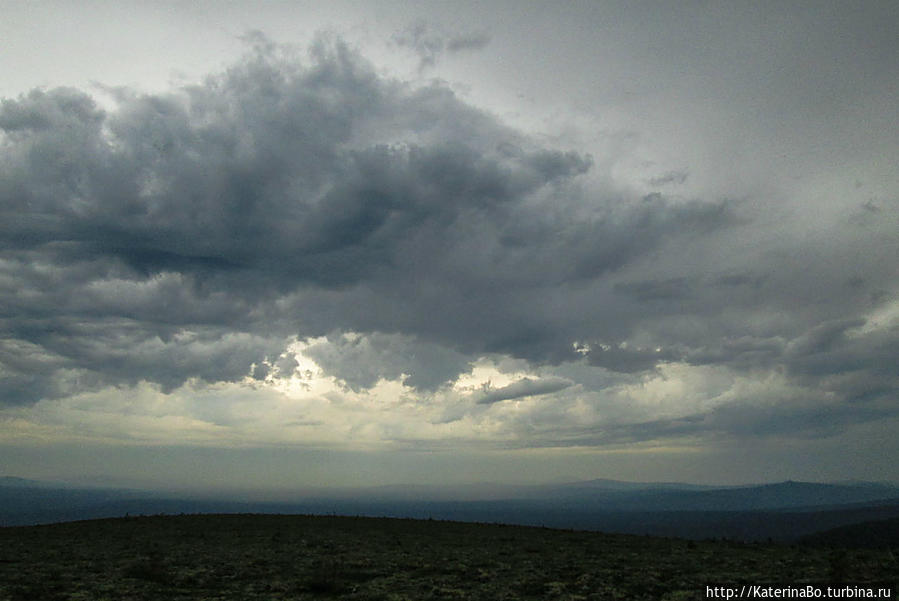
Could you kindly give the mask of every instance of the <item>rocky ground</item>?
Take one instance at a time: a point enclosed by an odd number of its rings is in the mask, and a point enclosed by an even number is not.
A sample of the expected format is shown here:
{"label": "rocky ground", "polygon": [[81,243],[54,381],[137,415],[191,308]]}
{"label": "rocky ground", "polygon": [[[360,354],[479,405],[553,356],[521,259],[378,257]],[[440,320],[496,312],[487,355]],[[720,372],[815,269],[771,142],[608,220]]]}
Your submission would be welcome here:
{"label": "rocky ground", "polygon": [[899,582],[899,563],[890,549],[870,550],[671,539],[499,525],[369,518],[256,515],[191,515],[137,517],[0,529],[0,601],[128,600],[233,600],[342,599],[374,601],[465,599],[501,600],[702,599],[707,584],[760,583]]}

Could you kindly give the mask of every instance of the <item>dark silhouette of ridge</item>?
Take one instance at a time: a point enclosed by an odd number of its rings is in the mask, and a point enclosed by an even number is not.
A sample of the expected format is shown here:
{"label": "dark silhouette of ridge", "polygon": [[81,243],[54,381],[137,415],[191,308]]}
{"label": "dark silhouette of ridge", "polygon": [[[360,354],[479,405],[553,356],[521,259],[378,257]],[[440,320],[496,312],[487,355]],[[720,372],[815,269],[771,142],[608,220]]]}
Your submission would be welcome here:
{"label": "dark silhouette of ridge", "polygon": [[841,526],[807,535],[799,539],[800,543],[810,545],[855,548],[886,549],[899,549],[899,517],[868,521]]}

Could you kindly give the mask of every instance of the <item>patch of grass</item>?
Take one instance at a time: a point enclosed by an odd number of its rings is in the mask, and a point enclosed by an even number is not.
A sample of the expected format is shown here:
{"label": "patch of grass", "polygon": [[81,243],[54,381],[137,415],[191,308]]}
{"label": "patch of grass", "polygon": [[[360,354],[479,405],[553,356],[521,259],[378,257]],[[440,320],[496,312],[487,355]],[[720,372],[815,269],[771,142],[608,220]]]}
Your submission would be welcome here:
{"label": "patch of grass", "polygon": [[303,579],[302,586],[305,590],[316,594],[327,595],[335,595],[344,592],[349,588],[344,575],[343,563],[334,557],[317,557],[312,563]]}
{"label": "patch of grass", "polygon": [[151,552],[151,553],[127,563],[122,570],[123,577],[137,579],[165,586],[170,586],[174,584],[174,575],[165,564],[161,553],[157,552]]}

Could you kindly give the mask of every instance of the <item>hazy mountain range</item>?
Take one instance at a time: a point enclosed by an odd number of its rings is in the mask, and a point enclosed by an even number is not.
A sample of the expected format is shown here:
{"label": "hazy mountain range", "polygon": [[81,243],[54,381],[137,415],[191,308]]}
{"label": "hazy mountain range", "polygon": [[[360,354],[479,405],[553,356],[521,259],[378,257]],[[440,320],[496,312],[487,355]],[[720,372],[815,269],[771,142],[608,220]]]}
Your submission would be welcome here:
{"label": "hazy mountain range", "polygon": [[790,540],[832,528],[899,516],[899,487],[891,483],[865,482],[813,483],[789,481],[769,484],[719,487],[692,484],[598,480],[535,486],[477,484],[453,487],[419,486],[388,486],[352,489],[324,489],[251,495],[245,492],[179,493],[122,488],[84,486],[0,476],[0,526],[11,526],[140,514],[205,513],[285,513],[360,515],[445,519],[464,521],[508,523],[694,538],[731,538],[747,540]]}

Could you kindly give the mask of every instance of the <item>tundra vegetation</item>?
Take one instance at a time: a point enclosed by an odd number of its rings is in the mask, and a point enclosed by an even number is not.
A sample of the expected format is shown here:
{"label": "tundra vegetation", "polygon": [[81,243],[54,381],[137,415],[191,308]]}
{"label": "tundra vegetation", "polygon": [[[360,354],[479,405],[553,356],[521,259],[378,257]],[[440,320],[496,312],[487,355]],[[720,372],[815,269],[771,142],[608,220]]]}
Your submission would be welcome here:
{"label": "tundra vegetation", "polygon": [[270,515],[184,515],[132,517],[0,529],[0,601],[127,600],[265,600],[338,599],[377,601],[457,599],[510,600],[701,599],[705,585],[719,583],[832,583],[838,580],[860,583],[899,582],[899,565],[890,549],[831,548],[823,545],[792,545],[712,540],[702,541],[516,526],[405,519]]}

